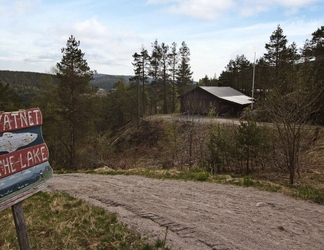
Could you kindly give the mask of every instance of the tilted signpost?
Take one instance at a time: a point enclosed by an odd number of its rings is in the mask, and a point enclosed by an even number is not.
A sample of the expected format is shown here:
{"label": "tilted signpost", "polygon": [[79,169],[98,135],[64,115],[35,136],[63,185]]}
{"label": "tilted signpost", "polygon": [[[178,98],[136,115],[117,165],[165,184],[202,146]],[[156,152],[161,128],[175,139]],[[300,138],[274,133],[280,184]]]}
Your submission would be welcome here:
{"label": "tilted signpost", "polygon": [[53,171],[48,161],[49,153],[48,149],[43,139],[42,135],[41,126],[43,121],[41,112],[39,108],[31,108],[33,109],[23,110],[12,112],[4,112],[0,113],[0,211],[12,206],[12,208],[20,249],[30,249],[22,208],[21,201],[40,191],[46,187],[45,181],[53,177]]}

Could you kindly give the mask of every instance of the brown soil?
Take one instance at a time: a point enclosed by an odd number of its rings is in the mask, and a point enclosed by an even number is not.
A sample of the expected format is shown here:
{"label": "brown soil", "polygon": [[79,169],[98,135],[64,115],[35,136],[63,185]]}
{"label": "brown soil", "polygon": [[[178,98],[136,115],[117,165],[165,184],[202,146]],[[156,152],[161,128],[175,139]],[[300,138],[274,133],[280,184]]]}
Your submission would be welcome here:
{"label": "brown soil", "polygon": [[64,191],[75,197],[83,199],[98,206],[104,207],[107,211],[118,213],[119,219],[151,239],[164,239],[168,227],[166,245],[175,249],[195,250],[214,249],[302,249],[323,249],[324,243],[324,206],[300,200],[296,200],[278,193],[272,193],[261,191],[255,189],[201,182],[162,180],[152,179],[136,176],[116,176],[81,174],[66,174],[62,175],[55,175],[48,183],[48,189],[52,191]]}

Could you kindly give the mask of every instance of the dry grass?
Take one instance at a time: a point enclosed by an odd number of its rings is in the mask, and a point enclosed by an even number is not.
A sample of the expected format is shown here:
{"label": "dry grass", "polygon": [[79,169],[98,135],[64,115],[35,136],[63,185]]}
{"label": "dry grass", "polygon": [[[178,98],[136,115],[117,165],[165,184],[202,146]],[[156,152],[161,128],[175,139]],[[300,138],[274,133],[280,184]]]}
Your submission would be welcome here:
{"label": "dry grass", "polygon": [[[299,177],[296,172],[295,185],[289,185],[289,174],[287,169],[280,169],[274,165],[271,159],[267,163],[265,167],[255,165],[252,173],[248,176],[244,176],[236,171],[237,166],[228,167],[228,170],[235,169],[231,172],[224,171],[217,175],[207,175],[201,172],[190,171],[195,167],[207,168],[206,164],[206,157],[208,150],[205,144],[208,139],[208,124],[204,124],[196,123],[197,127],[193,139],[193,148],[192,155],[193,163],[191,167],[187,162],[190,157],[188,156],[189,142],[187,137],[188,131],[188,124],[184,122],[176,122],[175,124],[178,128],[176,135],[179,140],[179,145],[176,147],[170,147],[174,141],[165,139],[167,133],[162,133],[161,127],[164,127],[165,131],[170,133],[174,131],[167,126],[165,121],[155,121],[146,128],[142,130],[138,140],[141,146],[141,151],[137,145],[128,146],[127,151],[121,151],[122,158],[118,158],[118,154],[110,156],[112,158],[116,157],[115,162],[123,162],[125,167],[119,169],[118,164],[112,164],[110,169],[106,167],[97,169],[96,173],[111,174],[128,174],[140,175],[148,177],[159,178],[211,181],[220,183],[247,186],[251,185],[259,188],[265,190],[280,192],[297,198],[301,198],[311,200],[324,205],[324,128],[318,128],[311,126],[304,130],[304,135],[309,139],[314,138],[315,132],[318,130],[316,137],[301,155]],[[176,164],[172,164],[172,156],[176,150]],[[229,178],[221,174],[227,174]],[[153,135],[157,135],[153,139]]]}
{"label": "dry grass", "polygon": [[[63,193],[53,193],[41,192],[23,201],[23,206],[25,219],[27,226],[30,243],[32,249],[55,249],[59,250],[64,249],[117,249],[158,249],[151,245],[137,233],[127,228],[127,225],[118,222],[116,214],[110,214],[101,208],[95,207],[84,201],[73,198]],[[0,250],[19,249],[14,223],[10,208],[0,212],[1,223],[0,242]]]}

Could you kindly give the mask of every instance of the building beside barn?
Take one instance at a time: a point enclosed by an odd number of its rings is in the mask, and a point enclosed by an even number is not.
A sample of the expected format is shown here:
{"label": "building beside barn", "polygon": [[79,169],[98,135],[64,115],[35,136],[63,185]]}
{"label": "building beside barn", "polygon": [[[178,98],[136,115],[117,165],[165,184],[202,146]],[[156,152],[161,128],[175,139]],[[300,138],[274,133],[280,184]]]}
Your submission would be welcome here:
{"label": "building beside barn", "polygon": [[232,116],[239,116],[242,112],[245,107],[249,106],[253,102],[252,97],[247,96],[240,92],[230,87],[220,86],[199,86],[179,96],[180,102],[180,110],[182,113],[199,114],[208,114],[212,108],[217,115]]}

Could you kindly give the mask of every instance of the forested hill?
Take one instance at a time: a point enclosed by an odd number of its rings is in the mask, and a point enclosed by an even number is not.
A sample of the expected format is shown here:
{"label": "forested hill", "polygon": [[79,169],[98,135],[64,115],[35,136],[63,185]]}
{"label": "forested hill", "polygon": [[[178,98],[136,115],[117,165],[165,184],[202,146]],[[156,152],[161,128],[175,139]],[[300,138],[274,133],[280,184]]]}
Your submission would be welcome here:
{"label": "forested hill", "polygon": [[14,93],[18,95],[20,99],[24,106],[29,106],[32,99],[37,93],[40,87],[42,81],[49,81],[54,82],[56,78],[49,74],[45,74],[33,72],[29,72],[7,71],[0,71],[0,82],[3,84],[9,84],[10,88]]}
{"label": "forested hill", "polygon": [[[33,98],[37,93],[42,83],[53,83],[55,84],[57,80],[55,76],[50,74],[42,73],[30,72],[14,71],[0,70],[0,81],[4,84],[8,83],[10,87],[14,92],[20,96],[24,105],[28,106]],[[127,85],[128,79],[132,76],[123,76],[100,74],[96,74],[93,79],[90,83],[90,85],[107,90],[111,89],[115,83],[119,81],[123,77]]]}
{"label": "forested hill", "polygon": [[51,78],[51,75],[47,74],[32,72],[9,71],[8,71],[0,71],[0,80],[4,83],[9,83],[10,86],[14,89],[18,89],[23,90],[26,88],[32,89],[35,88],[39,88],[42,79],[46,80],[46,77],[50,76]]}
{"label": "forested hill", "polygon": [[90,84],[93,86],[107,90],[111,89],[115,83],[119,81],[122,77],[124,79],[126,84],[129,82],[129,78],[133,77],[129,75],[114,75],[100,74],[96,74]]}
{"label": "forested hill", "polygon": [[[41,82],[51,79],[55,83],[56,80],[54,75],[43,73],[30,72],[14,71],[8,71],[0,70],[0,80],[5,83],[9,83],[12,88],[16,90],[17,93],[24,93],[37,90],[40,86]],[[128,79],[132,76],[111,75],[103,74],[96,74],[90,84],[90,85],[107,90],[111,89],[115,83],[123,77],[125,79],[125,83],[128,83]]]}

